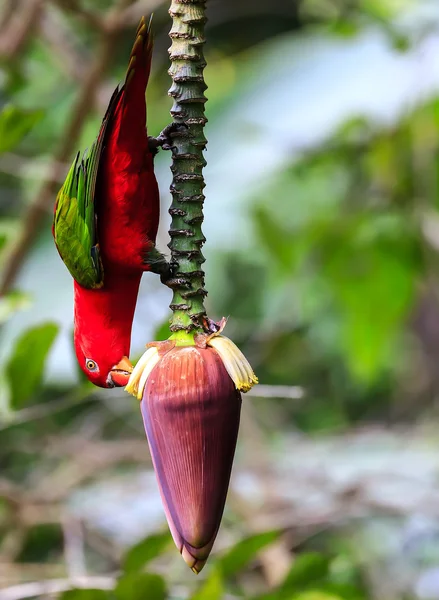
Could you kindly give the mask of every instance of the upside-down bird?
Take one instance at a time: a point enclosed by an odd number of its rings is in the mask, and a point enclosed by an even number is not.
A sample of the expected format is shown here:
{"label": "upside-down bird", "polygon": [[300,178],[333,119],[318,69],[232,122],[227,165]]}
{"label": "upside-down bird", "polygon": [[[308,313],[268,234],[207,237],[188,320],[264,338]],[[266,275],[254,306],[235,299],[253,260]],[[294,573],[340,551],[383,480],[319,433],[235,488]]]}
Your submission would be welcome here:
{"label": "upside-down bird", "polygon": [[113,93],[96,141],[82,157],[78,154],[57,197],[54,216],[53,233],[58,252],[74,280],[74,343],[77,359],[81,368],[91,382],[100,387],[125,386],[132,370],[129,358],[132,324],[142,272],[149,270],[163,274],[167,262],[155,247],[159,218],[159,192],[153,168],[153,159],[158,145],[165,145],[170,127],[156,139],[148,137],[146,127],[146,105],[145,94],[150,72],[152,53],[152,37],[149,25],[142,18],[137,31],[124,84]]}

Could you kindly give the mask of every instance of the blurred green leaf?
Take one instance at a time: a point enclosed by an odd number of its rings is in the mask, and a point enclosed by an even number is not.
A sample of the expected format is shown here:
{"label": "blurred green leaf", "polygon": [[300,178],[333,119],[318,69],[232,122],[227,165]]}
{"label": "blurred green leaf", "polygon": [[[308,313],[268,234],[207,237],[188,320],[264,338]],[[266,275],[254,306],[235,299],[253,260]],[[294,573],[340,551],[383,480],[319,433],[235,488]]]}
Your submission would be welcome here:
{"label": "blurred green leaf", "polygon": [[30,527],[26,530],[20,551],[16,557],[17,561],[23,563],[41,563],[55,560],[61,556],[63,549],[63,533],[59,523],[42,523]]}
{"label": "blurred green leaf", "polygon": [[166,587],[163,578],[156,574],[140,573],[130,573],[120,578],[114,592],[118,600],[165,600],[166,596]]}
{"label": "blurred green leaf", "polygon": [[291,600],[342,600],[342,597],[326,592],[322,590],[312,590],[298,594],[291,597]]}
{"label": "blurred green leaf", "polygon": [[339,36],[343,38],[350,38],[358,34],[360,30],[358,24],[351,20],[342,18],[338,18],[340,19],[335,20],[330,29],[332,33]]}
{"label": "blurred green leaf", "polygon": [[337,3],[333,2],[329,2],[326,0],[303,0],[303,1],[300,7],[302,13],[308,18],[312,17],[324,20],[328,20],[330,22],[337,18],[339,10]]}
{"label": "blurred green leaf", "polygon": [[11,408],[17,409],[25,405],[40,386],[42,380],[46,359],[58,332],[58,326],[52,322],[27,330],[16,342],[15,347],[6,367],[6,372],[11,392]]}
{"label": "blurred green leaf", "polygon": [[224,578],[228,578],[232,576],[243,569],[257,554],[261,550],[278,539],[282,532],[278,530],[275,530],[253,535],[239,542],[223,556],[219,559],[218,563]]}
{"label": "blurred green leaf", "polygon": [[363,592],[359,581],[357,584],[349,583],[340,583],[333,580],[333,576],[331,573],[331,580],[326,583],[319,586],[319,589],[327,594],[332,595],[338,598],[342,598],[344,600],[366,600],[367,596]]}
{"label": "blurred green leaf", "polygon": [[0,325],[4,324],[10,317],[18,311],[28,308],[31,304],[30,297],[29,295],[21,292],[14,291],[5,296],[0,297]]}
{"label": "blurred green leaf", "polygon": [[132,547],[127,553],[123,562],[123,567],[126,572],[133,572],[141,570],[146,564],[156,557],[161,554],[170,546],[171,537],[168,531],[164,533],[151,535]]}
{"label": "blurred green leaf", "polygon": [[292,592],[299,592],[310,586],[316,587],[320,581],[324,581],[327,577],[329,573],[330,561],[330,557],[317,553],[304,553],[297,556],[290,571],[281,585],[279,590],[283,597]]}
{"label": "blurred green leaf", "polygon": [[10,105],[4,108],[0,113],[0,153],[8,152],[17,146],[24,136],[40,121],[44,114],[42,110],[24,110],[14,106]]}
{"label": "blurred green leaf", "polygon": [[104,590],[96,589],[73,589],[62,593],[59,597],[60,600],[109,600],[111,597],[111,593]]}
{"label": "blurred green leaf", "polygon": [[[330,255],[326,253],[322,264],[330,282],[335,299],[340,307],[341,325],[340,339],[347,363],[354,376],[360,379],[373,381],[391,363],[394,346],[411,307],[417,274],[414,262],[401,243],[395,243],[386,231],[380,235],[379,222],[375,219],[369,219],[367,227],[375,238],[368,238],[369,234],[361,222],[350,228],[349,233],[339,237],[339,242]],[[405,259],[401,260],[405,253]]]}
{"label": "blurred green leaf", "polygon": [[256,228],[258,237],[272,258],[273,264],[279,267],[285,272],[291,269],[293,257],[295,252],[295,247],[291,242],[291,233],[279,225],[273,218],[267,209],[261,207],[257,207],[254,212],[254,221]]}
{"label": "blurred green leaf", "polygon": [[218,568],[213,567],[209,575],[205,581],[200,587],[195,594],[190,597],[190,600],[222,600],[224,593],[224,588],[221,573]]}
{"label": "blurred green leaf", "polygon": [[392,42],[393,48],[398,51],[403,53],[408,51],[411,47],[411,41],[409,36],[401,34],[397,31],[395,31],[391,28],[389,32],[389,36]]}
{"label": "blurred green leaf", "polygon": [[311,552],[299,554],[294,561],[291,569],[284,581],[277,589],[271,592],[257,596],[252,600],[359,600],[362,596],[361,592],[351,585],[338,584],[331,581],[331,557],[325,554]]}
{"label": "blurred green leaf", "polygon": [[360,4],[363,11],[371,17],[379,22],[385,22],[391,19],[397,12],[407,4],[407,0],[393,0],[392,2],[380,0],[361,0]]}
{"label": "blurred green leaf", "polygon": [[[212,293],[211,300],[214,314],[219,315],[226,314],[233,314],[233,320],[238,320],[242,323],[247,322],[251,328],[254,323],[259,321],[264,314],[263,297],[265,287],[267,283],[266,269],[255,261],[249,260],[247,256],[242,256],[236,252],[216,252],[216,260],[218,264],[216,277],[209,280],[208,287]],[[233,313],[229,312],[233,305]]]}
{"label": "blurred green leaf", "polygon": [[0,419],[5,423],[13,418],[13,412],[10,405],[10,390],[9,383],[6,376],[4,372],[0,372]]}

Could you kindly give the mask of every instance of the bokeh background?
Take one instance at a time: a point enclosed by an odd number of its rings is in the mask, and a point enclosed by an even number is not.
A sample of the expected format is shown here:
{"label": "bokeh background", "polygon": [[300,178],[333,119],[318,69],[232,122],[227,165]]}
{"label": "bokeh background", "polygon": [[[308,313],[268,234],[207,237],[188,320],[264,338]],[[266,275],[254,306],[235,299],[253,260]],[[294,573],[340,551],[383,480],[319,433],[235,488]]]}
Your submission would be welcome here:
{"label": "bokeh background", "polygon": [[[244,397],[242,424],[226,511],[212,558],[198,579],[188,570],[168,536],[136,400],[118,390],[96,390],[80,377],[72,353],[72,283],[55,250],[50,231],[54,198],[76,151],[92,144],[112,90],[123,78],[138,18],[154,11],[155,53],[148,99],[148,130],[155,135],[169,122],[168,65],[169,2],[162,0],[1,0],[0,9],[0,364],[0,600],[61,595],[68,600],[149,599],[438,600],[439,594],[439,0],[209,0],[206,54],[208,159],[204,233],[209,316],[229,316],[228,333],[249,357],[262,383]],[[133,357],[139,356],[148,340],[167,338],[170,292],[148,273],[143,282],[133,331]],[[158,246],[166,250],[171,156],[162,152],[156,160],[163,214]]]}

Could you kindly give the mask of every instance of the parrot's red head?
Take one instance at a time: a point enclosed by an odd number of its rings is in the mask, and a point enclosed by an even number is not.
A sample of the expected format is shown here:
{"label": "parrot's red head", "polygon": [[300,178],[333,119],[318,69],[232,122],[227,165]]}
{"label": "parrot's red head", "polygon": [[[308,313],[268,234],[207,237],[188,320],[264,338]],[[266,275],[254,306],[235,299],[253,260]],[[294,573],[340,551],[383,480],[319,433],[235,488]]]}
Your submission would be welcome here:
{"label": "parrot's red head", "polygon": [[140,277],[115,281],[113,277],[107,277],[107,283],[102,289],[94,290],[85,289],[75,282],[75,314],[74,343],[77,360],[80,367],[87,377],[94,385],[105,388],[119,387],[126,386],[133,368],[128,358],[130,350],[131,329]]}
{"label": "parrot's red head", "polygon": [[121,347],[116,346],[110,347],[105,347],[100,344],[96,345],[90,344],[88,340],[85,340],[86,351],[81,341],[81,334],[76,334],[74,339],[77,359],[80,367],[87,377],[94,385],[105,388],[122,387],[126,386],[133,368],[131,363]]}

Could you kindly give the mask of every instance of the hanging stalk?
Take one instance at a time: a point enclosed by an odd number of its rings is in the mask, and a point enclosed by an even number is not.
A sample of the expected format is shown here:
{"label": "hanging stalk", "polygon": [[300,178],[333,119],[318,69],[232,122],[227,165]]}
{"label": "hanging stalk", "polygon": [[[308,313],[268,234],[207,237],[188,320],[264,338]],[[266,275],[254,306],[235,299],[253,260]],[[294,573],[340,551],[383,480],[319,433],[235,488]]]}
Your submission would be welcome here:
{"label": "hanging stalk", "polygon": [[170,232],[170,242],[173,297],[170,307],[173,313],[170,324],[173,339],[180,345],[192,344],[195,335],[204,331],[199,320],[205,315],[204,298],[207,294],[204,285],[204,273],[201,267],[205,260],[201,251],[205,238],[202,232],[204,189],[203,169],[206,164],[203,154],[207,141],[204,135],[204,127],[207,121],[205,116],[206,88],[203,73],[206,64],[203,53],[206,0],[173,0],[169,11],[173,22],[170,35],[172,42],[169,52],[171,63],[169,73],[173,81],[169,94],[174,100],[171,112],[174,122],[185,125],[187,129],[180,128],[174,135],[171,194],[173,199],[169,212],[172,217]]}
{"label": "hanging stalk", "polygon": [[186,127],[172,127],[173,146],[171,223],[169,247],[171,251],[171,278],[165,281],[174,291],[172,303],[171,336],[167,341],[150,342],[132,372],[126,390],[139,399],[149,446],[167,520],[174,541],[184,560],[195,573],[199,573],[205,564],[212,549],[221,521],[229,483],[239,426],[242,393],[247,391],[258,381],[250,364],[233,342],[221,334],[227,319],[215,323],[206,317],[204,302],[205,297],[202,246],[205,241],[201,228],[203,220],[204,185],[203,170],[205,163],[203,152],[207,142],[203,132],[206,121],[204,111],[206,87],[203,76],[205,64],[202,49],[204,42],[205,0],[172,0],[170,12],[172,19],[170,58],[173,63],[169,72],[173,80],[169,93],[175,100],[171,111],[175,123]]}

